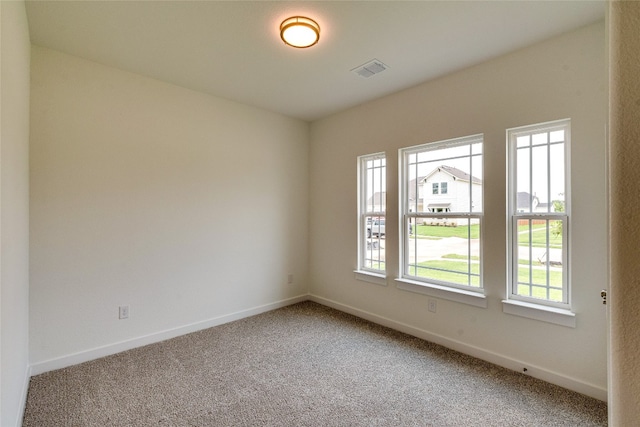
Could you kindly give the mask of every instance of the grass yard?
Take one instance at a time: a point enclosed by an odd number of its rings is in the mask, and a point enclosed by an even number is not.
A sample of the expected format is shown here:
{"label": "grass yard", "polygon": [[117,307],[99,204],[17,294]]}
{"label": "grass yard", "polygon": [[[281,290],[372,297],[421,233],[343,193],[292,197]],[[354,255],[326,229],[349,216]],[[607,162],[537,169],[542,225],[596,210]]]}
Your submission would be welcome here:
{"label": "grass yard", "polygon": [[469,264],[461,261],[452,261],[441,259],[439,260],[430,260],[418,263],[419,264],[409,266],[409,274],[415,276],[467,286],[480,287],[480,280],[479,276],[480,266],[478,263],[470,263],[471,271],[469,275]]}
{"label": "grass yard", "polygon": [[383,261],[365,260],[365,264],[364,267],[376,270],[379,270],[384,271],[386,267],[385,262]]}
{"label": "grass yard", "polygon": [[522,296],[526,296],[534,298],[543,299],[558,302],[562,302],[563,297],[561,289],[550,288],[548,297],[547,295],[547,289],[543,287],[532,286],[524,284],[518,284],[518,295]]}
{"label": "grass yard", "polygon": [[[536,268],[535,266],[531,270],[531,283],[529,279],[529,273],[530,269],[528,264],[520,264],[518,268],[518,282],[525,283],[529,283],[546,286],[547,282],[547,270],[543,267]],[[562,286],[562,271],[560,270],[553,269],[549,271],[549,285],[561,288]]]}
{"label": "grass yard", "polygon": [[[467,256],[466,255],[454,254],[445,254],[447,255],[443,255],[442,258],[447,259],[461,259],[466,260],[467,258]],[[471,256],[470,260],[479,261],[479,256]]]}
{"label": "grass yard", "polygon": [[472,239],[478,239],[480,235],[480,228],[479,224],[474,224],[470,226],[463,226],[451,227],[443,226],[421,225],[417,225],[415,228],[415,233],[417,237],[435,239],[451,237],[469,238],[469,228]]}
{"label": "grass yard", "polygon": [[[409,275],[440,281],[475,287],[480,287],[480,265],[476,262],[469,263],[457,260],[466,259],[463,255],[453,254],[447,254],[442,259],[425,261],[409,266]],[[518,271],[518,291],[519,295],[527,296],[555,301],[562,301],[562,270],[554,268],[549,270],[549,298],[547,294],[547,272],[545,266],[534,266],[530,268],[526,260],[520,260]],[[479,257],[472,257],[472,261],[477,261]],[[531,282],[529,273],[531,269]]]}
{"label": "grass yard", "polygon": [[[531,247],[537,247],[546,248],[547,240],[546,230],[547,228],[546,224],[533,224],[531,227],[531,233],[529,233],[529,225],[522,225],[518,226],[518,241],[520,246],[529,246],[529,237],[531,234]],[[548,224],[550,228],[549,233],[549,248],[562,248],[562,235],[554,235],[552,225],[552,221]]]}
{"label": "grass yard", "polygon": [[549,288],[547,291],[547,271],[544,265],[538,266],[534,264],[531,269],[527,260],[519,260],[518,273],[518,295],[550,300],[553,301],[561,302],[563,298],[562,287],[562,269],[554,268],[549,270]]}

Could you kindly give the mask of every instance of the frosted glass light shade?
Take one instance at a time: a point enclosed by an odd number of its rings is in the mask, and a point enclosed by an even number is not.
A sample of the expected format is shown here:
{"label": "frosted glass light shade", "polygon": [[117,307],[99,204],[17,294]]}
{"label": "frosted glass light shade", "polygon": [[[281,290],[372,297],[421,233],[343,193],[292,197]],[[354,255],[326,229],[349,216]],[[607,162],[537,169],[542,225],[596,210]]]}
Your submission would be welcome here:
{"label": "frosted glass light shade", "polygon": [[320,34],[320,28],[317,22],[309,18],[298,16],[294,16],[283,21],[280,27],[280,34],[282,39],[287,45],[298,48],[305,48],[313,46],[318,42]]}

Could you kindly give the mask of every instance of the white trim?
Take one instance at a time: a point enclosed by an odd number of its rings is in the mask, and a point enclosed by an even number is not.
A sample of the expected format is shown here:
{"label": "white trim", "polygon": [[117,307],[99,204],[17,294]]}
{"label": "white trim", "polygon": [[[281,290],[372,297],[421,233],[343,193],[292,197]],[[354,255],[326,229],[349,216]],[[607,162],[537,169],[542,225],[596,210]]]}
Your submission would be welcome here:
{"label": "white trim", "polygon": [[206,320],[130,339],[63,356],[37,363],[31,365],[31,375],[38,375],[50,371],[63,368],[118,353],[146,345],[155,343],[190,333],[227,323],[273,310],[308,300],[307,294],[223,315]]}
{"label": "white trim", "polygon": [[[387,192],[386,179],[386,152],[379,152],[377,153],[362,155],[357,157],[357,196],[358,204],[357,208],[358,212],[357,227],[357,257],[358,269],[364,269],[367,250],[366,240],[368,239],[366,231],[366,217],[386,217],[386,213],[387,201],[386,196]],[[369,183],[366,162],[378,160],[384,161],[384,166],[377,167],[384,170],[384,179],[385,185],[382,189],[382,173],[380,177],[380,209],[382,206],[382,194],[384,194],[384,210],[368,212],[366,208],[367,206],[367,188]],[[376,183],[372,183],[372,197],[375,197],[375,184]],[[380,274],[386,273],[386,261],[384,270],[378,270]],[[374,262],[373,247],[371,253],[371,261]],[[378,266],[381,260],[378,257]]]}
{"label": "white trim", "polygon": [[413,292],[448,300],[482,308],[487,308],[487,299],[485,295],[479,291],[483,290],[481,288],[478,292],[472,291],[468,291],[457,288],[418,281],[414,281],[403,278],[398,278],[394,280],[398,283],[397,287],[402,290]]}
{"label": "white trim", "polygon": [[[484,185],[474,183],[473,161],[475,157],[480,157],[484,169],[484,133],[429,143],[398,149],[399,201],[398,205],[399,233],[399,251],[398,255],[400,270],[398,281],[400,289],[429,295],[486,308],[487,304],[483,294],[480,299],[475,292],[469,293],[452,283],[433,284],[429,279],[424,279],[408,274],[408,266],[410,238],[407,226],[414,218],[463,218],[468,220],[470,225],[472,220],[477,220],[480,225],[479,248],[479,281],[481,291],[483,287],[483,244],[482,221],[484,210]],[[457,211],[453,213],[429,212],[417,212],[417,203],[419,191],[417,187],[419,174],[416,167],[416,212],[410,212],[409,193],[410,174],[409,169],[409,157],[420,153],[435,151],[452,147],[468,147],[469,154],[438,158],[438,161],[457,159],[468,159],[470,167],[468,173],[470,177],[469,181],[469,212]],[[479,212],[473,212],[473,184],[481,185],[481,208]],[[481,151],[475,153],[472,147],[480,143]],[[424,204],[428,197],[423,193]],[[424,177],[425,182],[433,172]],[[470,241],[467,249],[470,253]],[[453,175],[446,170],[447,175]],[[416,227],[418,221],[413,221]],[[416,157],[416,163],[420,163]],[[415,267],[417,271],[417,259]]]}
{"label": "white trim", "polygon": [[356,280],[368,282],[373,283],[378,285],[387,286],[387,280],[385,275],[368,271],[362,270],[354,270],[354,273]]}
{"label": "white trim", "polygon": [[517,372],[523,372],[524,367],[527,375],[597,399],[607,402],[607,389],[552,371],[528,363],[455,340],[391,319],[328,299],[310,293],[309,300],[316,302],[370,321],[375,323],[457,351]]}
{"label": "white trim", "polygon": [[[567,118],[548,122],[506,129],[507,158],[507,295],[510,300],[524,303],[508,307],[503,306],[503,312],[543,321],[575,327],[575,317],[572,325],[560,316],[540,314],[544,311],[555,314],[555,310],[544,310],[540,307],[544,305],[551,308],[556,308],[568,313],[572,303],[571,292],[571,241],[570,237],[571,227],[571,119]],[[563,301],[559,303],[548,300],[542,300],[538,303],[526,304],[531,298],[524,296],[518,295],[518,221],[522,219],[563,220],[562,263]],[[548,138],[550,132],[561,130],[565,131],[564,146],[564,195],[565,209],[562,215],[554,212],[532,212],[521,213],[517,212],[517,137],[525,135],[530,136],[538,132],[543,132],[547,134],[547,143],[539,146],[547,145],[547,171],[548,177],[547,188],[550,194],[550,152],[548,147],[557,143],[551,143]],[[529,178],[530,186],[533,180],[531,176],[533,169],[532,157],[530,157]],[[551,204],[551,194],[547,195]],[[528,150],[533,149],[530,144]]]}
{"label": "white trim", "polygon": [[482,143],[484,138],[484,133],[479,133],[477,134],[433,142],[429,142],[414,146],[398,149],[403,154],[413,154],[424,151],[426,149],[431,150],[441,148],[445,148],[468,145],[476,143]]}
{"label": "white trim", "polygon": [[22,426],[24,414],[25,412],[28,393],[30,383],[30,379],[32,375],[32,370],[30,365],[25,368],[25,374],[22,388],[20,405],[18,411],[16,422],[16,426]]}
{"label": "white trim", "polygon": [[569,310],[545,305],[535,304],[517,300],[511,299],[509,300],[503,300],[503,312],[509,314],[563,326],[574,328],[576,327],[576,318],[575,314]]}
{"label": "white trim", "polygon": [[156,342],[248,317],[301,302],[309,300],[370,321],[375,323],[460,352],[495,364],[514,371],[521,372],[526,366],[528,375],[542,380],[606,402],[607,398],[607,389],[552,371],[542,368],[474,346],[455,340],[391,319],[319,296],[312,294],[308,294],[217,317],[209,320],[122,342],[113,344],[31,365],[28,369],[24,387],[24,405],[26,405],[26,394],[28,390],[29,380],[31,376],[95,359]]}

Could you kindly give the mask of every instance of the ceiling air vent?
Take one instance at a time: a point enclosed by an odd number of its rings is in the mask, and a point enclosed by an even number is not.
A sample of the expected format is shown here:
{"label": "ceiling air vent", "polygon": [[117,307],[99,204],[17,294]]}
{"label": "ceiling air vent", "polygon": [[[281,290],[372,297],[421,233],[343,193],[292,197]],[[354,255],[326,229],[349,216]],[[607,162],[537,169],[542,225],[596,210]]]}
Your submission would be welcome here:
{"label": "ceiling air vent", "polygon": [[365,64],[350,70],[361,77],[368,78],[385,70],[389,67],[377,59],[374,59]]}

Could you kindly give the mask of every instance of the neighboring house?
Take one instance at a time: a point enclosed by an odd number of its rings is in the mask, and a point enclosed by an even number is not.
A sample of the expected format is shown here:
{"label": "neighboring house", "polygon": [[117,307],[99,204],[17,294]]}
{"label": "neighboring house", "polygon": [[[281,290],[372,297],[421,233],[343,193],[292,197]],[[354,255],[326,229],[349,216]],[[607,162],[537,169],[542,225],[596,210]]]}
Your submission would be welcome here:
{"label": "neighboring house", "polygon": [[517,192],[517,201],[516,208],[518,212],[536,212],[538,207],[540,203],[538,197],[527,192]]}
{"label": "neighboring house", "polygon": [[366,205],[367,212],[382,212],[386,210],[386,192],[376,192],[367,200]]}
{"label": "neighboring house", "polygon": [[550,204],[546,202],[540,202],[539,198],[535,194],[533,195],[527,192],[517,192],[517,212],[549,212],[549,207],[551,211],[555,211],[553,204],[549,206]]}
{"label": "neighboring house", "polygon": [[422,183],[425,177],[423,176],[411,180],[409,183],[408,192],[409,208],[410,212],[424,212],[423,206],[424,204],[423,186]]}
{"label": "neighboring house", "polygon": [[[424,200],[421,212],[476,212],[481,210],[482,204],[482,180],[454,167],[443,165],[436,168],[420,181]],[[457,225],[467,220],[448,219],[446,220],[439,219],[428,222],[443,225]]]}

